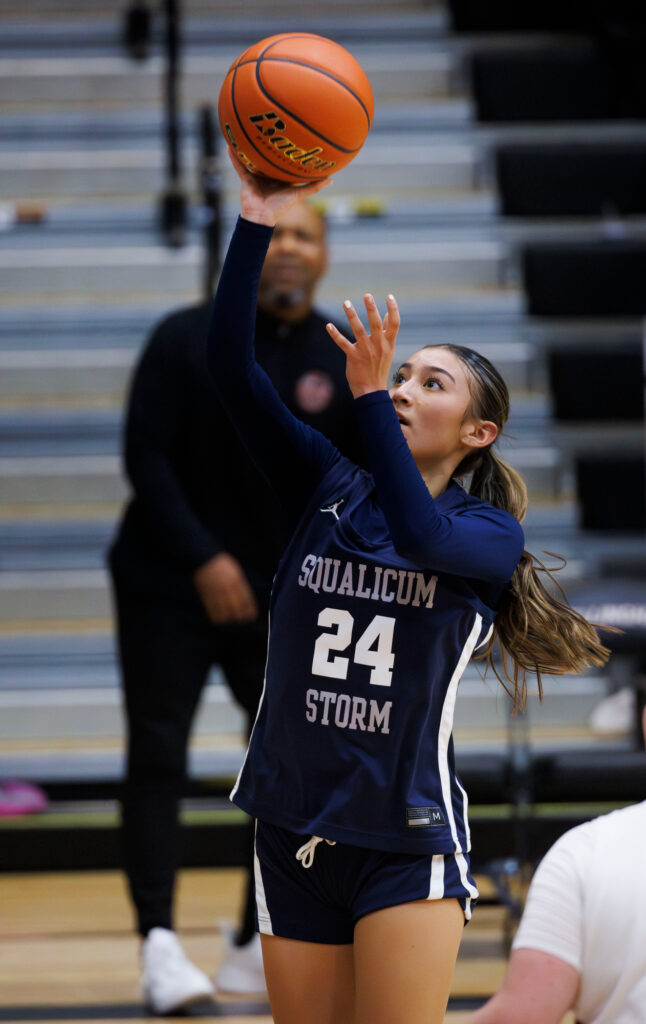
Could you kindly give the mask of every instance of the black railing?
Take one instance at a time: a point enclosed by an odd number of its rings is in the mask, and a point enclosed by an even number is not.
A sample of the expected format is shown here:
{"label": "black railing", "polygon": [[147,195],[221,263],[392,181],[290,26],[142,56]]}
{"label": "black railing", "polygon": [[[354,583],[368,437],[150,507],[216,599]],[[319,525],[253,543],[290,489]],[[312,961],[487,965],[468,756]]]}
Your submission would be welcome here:
{"label": "black railing", "polygon": [[182,183],[181,146],[181,129],[179,91],[180,59],[180,23],[181,13],[179,0],[165,0],[165,36],[166,68],[164,82],[165,133],[166,149],[166,186],[161,198],[160,211],[160,226],[168,245],[175,247],[183,245],[185,241],[187,221],[187,198]]}
{"label": "black railing", "polygon": [[203,281],[205,298],[210,299],[214,291],[215,281],[220,269],[220,260],[222,225],[222,170],[220,152],[220,135],[211,106],[205,105],[199,112],[199,132],[201,148],[201,154],[199,166],[199,183],[202,205],[201,209],[205,251],[204,276]]}

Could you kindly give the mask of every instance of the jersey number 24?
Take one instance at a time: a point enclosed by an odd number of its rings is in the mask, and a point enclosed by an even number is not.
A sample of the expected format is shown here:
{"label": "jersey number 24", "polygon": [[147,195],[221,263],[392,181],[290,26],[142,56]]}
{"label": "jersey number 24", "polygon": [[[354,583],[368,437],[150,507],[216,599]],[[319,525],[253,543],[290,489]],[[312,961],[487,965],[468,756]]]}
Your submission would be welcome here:
{"label": "jersey number 24", "polygon": [[[312,664],[312,674],[340,679],[347,679],[350,658],[331,654],[332,652],[345,651],[352,642],[354,619],[349,611],[327,607],[321,611],[318,617],[318,625],[327,628],[336,628],[336,632],[324,632],[316,639]],[[391,686],[395,656],[392,649],[396,618],[376,615],[354,644],[353,663],[369,666],[371,670],[370,685]]]}

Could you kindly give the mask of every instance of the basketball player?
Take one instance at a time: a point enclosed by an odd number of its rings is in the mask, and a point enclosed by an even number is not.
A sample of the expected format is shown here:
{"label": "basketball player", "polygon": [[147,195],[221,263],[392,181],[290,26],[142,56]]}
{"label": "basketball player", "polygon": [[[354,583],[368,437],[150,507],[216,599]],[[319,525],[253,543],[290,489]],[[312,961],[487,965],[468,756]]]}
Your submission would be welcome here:
{"label": "basketball player", "polygon": [[[206,974],[186,958],[174,930],[173,895],[179,843],[178,805],[185,783],[187,745],[195,713],[212,665],[219,665],[235,698],[252,724],[262,689],[267,643],[267,611],[271,582],[284,542],[285,528],[278,500],[245,451],[231,423],[215,398],[205,364],[205,342],[210,316],[211,302],[175,311],[156,327],[142,354],[130,390],[125,438],[125,459],[132,495],[110,553],[129,738],[123,809],[125,865],[142,943],[142,993],[150,1010],[167,1014],[212,993],[214,987]],[[358,453],[358,433],[341,353],[331,346],[325,331],[326,320],[313,306],[316,287],[327,266],[326,226],[313,207],[301,204],[288,211],[274,234],[263,269],[256,326],[259,359],[288,405],[354,459]],[[266,994],[259,939],[254,925],[253,832],[250,825],[248,841],[248,890],[236,937],[225,936],[225,955],[215,982],[219,990],[254,996]]]}
{"label": "basketball player", "polygon": [[[524,484],[491,450],[507,414],[507,389],[492,365],[472,351],[442,345],[421,350],[397,369],[390,394],[386,387],[400,316],[391,295],[383,323],[372,295],[365,296],[368,331],[348,300],[344,305],[355,343],[330,325],[329,334],[346,356],[346,372],[372,473],[361,470],[286,409],[252,355],[257,281],[274,223],[281,211],[322,186],[291,187],[253,177],[234,162],[241,181],[241,213],[220,279],[209,338],[209,361],[222,401],[247,447],[282,499],[294,531],[274,579],[265,687],[246,760],[231,796],[256,819],[256,896],[268,988],[275,1024],[438,1024],[443,1019],[461,934],[478,893],[469,872],[467,797],[455,773],[451,729],[458,681],[471,655],[491,645],[494,633],[514,661],[513,694],[523,704],[525,669],[566,671],[608,656],[591,625],[543,590],[523,543]],[[472,474],[470,495],[454,478]]]}

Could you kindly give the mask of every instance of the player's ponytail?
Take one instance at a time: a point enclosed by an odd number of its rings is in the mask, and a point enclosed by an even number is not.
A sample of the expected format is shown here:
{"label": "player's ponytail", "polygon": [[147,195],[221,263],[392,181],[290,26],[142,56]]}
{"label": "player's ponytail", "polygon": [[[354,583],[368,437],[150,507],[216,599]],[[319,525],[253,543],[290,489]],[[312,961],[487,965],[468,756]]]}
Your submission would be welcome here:
{"label": "player's ponytail", "polygon": [[[514,708],[522,710],[526,706],[528,674],[536,677],[538,692],[542,698],[542,674],[558,675],[570,672],[579,673],[591,665],[602,666],[611,652],[601,642],[594,626],[570,606],[564,593],[553,574],[538,558],[525,551],[509,583],[496,616],[493,633],[486,648],[479,656],[485,659],[514,702]],[[492,446],[466,456],[455,475],[468,480],[468,491],[494,506],[506,510],[521,522],[527,509],[527,490],[522,477],[498,455]],[[445,345],[466,366],[473,402],[470,412],[478,418],[493,421],[501,432],[509,414],[509,396],[505,382],[494,366],[485,357],[463,346]],[[494,659],[496,643],[500,651],[500,668]]]}

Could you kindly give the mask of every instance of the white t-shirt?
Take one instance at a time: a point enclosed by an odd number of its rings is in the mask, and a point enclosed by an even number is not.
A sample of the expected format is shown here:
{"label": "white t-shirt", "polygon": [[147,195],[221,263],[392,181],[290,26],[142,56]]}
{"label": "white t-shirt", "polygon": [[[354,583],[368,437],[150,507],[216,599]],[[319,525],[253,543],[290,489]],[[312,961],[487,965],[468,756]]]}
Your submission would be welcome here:
{"label": "white t-shirt", "polygon": [[581,975],[580,993],[574,1009],[578,1019],[585,1024],[646,1024],[646,806],[646,802],[608,814],[573,829],[560,838],[541,862],[533,879],[521,923],[513,944],[513,949],[528,948],[551,954],[572,965]]}

